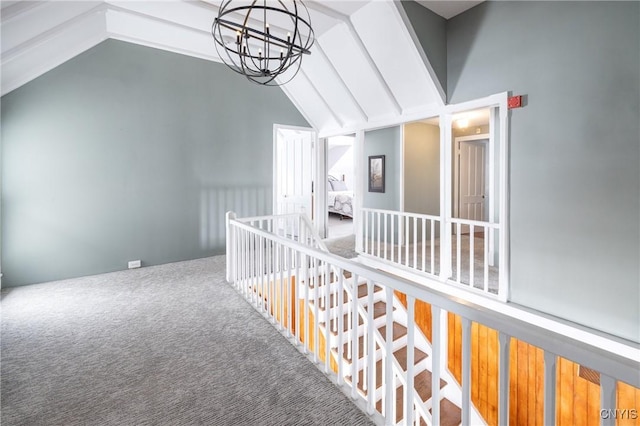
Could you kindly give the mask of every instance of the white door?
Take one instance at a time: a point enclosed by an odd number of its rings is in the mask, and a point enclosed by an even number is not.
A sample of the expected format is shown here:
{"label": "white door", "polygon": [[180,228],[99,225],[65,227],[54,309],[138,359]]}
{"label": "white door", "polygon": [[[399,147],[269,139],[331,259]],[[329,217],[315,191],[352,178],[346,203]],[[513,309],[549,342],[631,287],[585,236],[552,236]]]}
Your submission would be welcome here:
{"label": "white door", "polygon": [[315,136],[313,131],[297,129],[277,128],[276,133],[274,156],[274,193],[275,197],[274,214],[284,214],[305,212],[310,218],[312,215],[312,197],[314,169],[314,161],[313,148]]}
{"label": "white door", "polygon": [[487,213],[486,208],[488,204],[486,182],[486,177],[488,165],[487,150],[488,140],[475,140],[471,141],[459,141],[459,177],[458,182],[459,186],[458,197],[458,218],[482,221],[487,221]]}

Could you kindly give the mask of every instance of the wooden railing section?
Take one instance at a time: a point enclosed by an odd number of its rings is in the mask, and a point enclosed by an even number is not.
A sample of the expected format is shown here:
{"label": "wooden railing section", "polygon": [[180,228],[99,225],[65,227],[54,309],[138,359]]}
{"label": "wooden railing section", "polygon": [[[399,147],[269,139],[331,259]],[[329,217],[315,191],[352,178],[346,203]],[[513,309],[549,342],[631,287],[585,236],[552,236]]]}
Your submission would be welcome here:
{"label": "wooden railing section", "polygon": [[[538,424],[586,424],[617,425],[636,424],[639,413],[640,353],[637,347],[600,336],[592,342],[575,338],[564,323],[555,323],[548,318],[494,310],[321,251],[316,235],[307,234],[299,227],[296,232],[285,232],[280,236],[227,214],[227,278],[248,301],[316,362],[320,368],[340,386],[348,388],[351,395],[378,423],[395,424],[398,420],[403,424],[440,424],[440,404],[424,404],[415,394],[412,371],[414,336],[421,330],[434,346],[430,361],[432,368],[433,400],[440,401],[440,376],[450,371],[461,385],[461,424],[470,424],[474,405],[489,424],[509,425]],[[360,305],[360,298],[354,295],[360,283],[366,283],[368,306],[372,306],[373,288],[381,287],[389,299],[394,293],[404,301],[408,315],[408,372],[401,370],[393,354],[391,303],[387,303],[386,333],[374,329],[373,312]],[[347,367],[339,356],[335,361],[330,355],[332,347],[341,348],[348,344],[355,362]],[[576,375],[578,363],[596,371],[601,384],[595,385]],[[333,313],[332,297],[345,294],[348,312],[339,303]],[[337,335],[330,335],[326,326],[334,316],[339,322]],[[383,382],[380,391],[363,393],[361,389],[379,381]],[[375,368],[377,359],[382,359],[382,372]],[[330,282],[338,285],[335,292],[328,291]],[[576,335],[584,336],[584,330],[577,330]],[[331,309],[320,310],[320,303]],[[363,358],[358,352],[360,347],[365,353]],[[350,374],[352,381],[344,380]]]}
{"label": "wooden railing section", "polygon": [[[544,424],[543,418],[544,382],[544,350],[512,337],[510,346],[509,399],[509,422],[510,426],[523,425],[535,426]],[[471,328],[471,351],[472,355],[471,372],[471,400],[489,426],[503,424],[498,422],[498,368],[499,340],[497,331],[475,322]],[[580,365],[565,358],[559,358],[557,368],[556,403],[558,410],[555,425],[562,426],[585,425],[583,426],[600,425],[600,385],[579,376]],[[640,426],[640,389],[618,381],[616,391],[617,426]],[[460,316],[449,313],[447,317],[448,330],[447,365],[453,376],[460,382],[462,375],[462,321]],[[431,342],[432,330],[431,307],[428,303],[416,300],[415,311],[415,322]],[[406,304],[406,296],[401,293],[395,293],[402,302]]]}

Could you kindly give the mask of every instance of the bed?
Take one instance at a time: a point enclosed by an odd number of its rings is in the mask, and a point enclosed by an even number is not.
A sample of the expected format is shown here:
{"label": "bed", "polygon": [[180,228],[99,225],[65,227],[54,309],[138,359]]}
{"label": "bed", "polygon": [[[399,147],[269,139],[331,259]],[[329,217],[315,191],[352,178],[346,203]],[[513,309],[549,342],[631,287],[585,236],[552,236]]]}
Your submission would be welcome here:
{"label": "bed", "polygon": [[328,189],[328,211],[331,213],[335,213],[341,215],[341,218],[346,217],[353,218],[353,191],[349,191],[345,183],[329,175],[327,191]]}

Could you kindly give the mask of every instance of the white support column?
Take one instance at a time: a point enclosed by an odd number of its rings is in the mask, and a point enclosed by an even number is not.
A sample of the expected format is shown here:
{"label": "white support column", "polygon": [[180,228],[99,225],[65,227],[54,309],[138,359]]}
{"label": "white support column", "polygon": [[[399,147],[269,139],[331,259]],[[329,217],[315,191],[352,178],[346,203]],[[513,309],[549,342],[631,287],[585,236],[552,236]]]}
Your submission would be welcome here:
{"label": "white support column", "polygon": [[354,142],[354,164],[355,186],[355,195],[353,200],[354,214],[354,221],[353,219],[356,237],[356,244],[355,249],[357,253],[362,253],[363,249],[363,214],[362,209],[364,205],[363,200],[366,189],[365,186],[366,161],[364,157],[364,131],[360,130],[356,134]]}
{"label": "white support column", "polygon": [[511,337],[505,333],[499,332],[499,380],[498,387],[499,397],[498,420],[499,424],[509,425],[509,401],[510,369],[510,345]]}
{"label": "white support column", "polygon": [[500,104],[499,112],[500,128],[500,178],[499,176],[500,194],[499,219],[501,224],[499,232],[499,281],[498,298],[503,301],[507,301],[509,297],[509,265],[510,263],[508,246],[509,238],[509,225],[510,221],[508,208],[509,204],[508,166],[509,162],[508,125],[508,112],[505,98]]}
{"label": "white support column", "polygon": [[[616,423],[616,416],[610,413],[619,413],[614,411],[617,407],[616,400],[616,380],[609,376],[602,374],[600,376],[600,406],[601,420],[600,422],[601,426],[614,426]],[[629,409],[632,407],[622,407]]]}
{"label": "white support column", "polygon": [[556,377],[557,356],[545,350],[544,355],[544,424],[548,426],[555,425],[556,423],[556,386],[557,382]]}
{"label": "white support column", "polygon": [[440,237],[441,241],[440,248],[440,276],[441,280],[447,280],[451,275],[452,270],[451,263],[451,225],[450,220],[451,216],[452,190],[452,179],[450,171],[452,162],[451,151],[452,148],[451,143],[452,134],[451,129],[451,114],[442,114],[440,117],[440,135],[441,139],[440,150]]}

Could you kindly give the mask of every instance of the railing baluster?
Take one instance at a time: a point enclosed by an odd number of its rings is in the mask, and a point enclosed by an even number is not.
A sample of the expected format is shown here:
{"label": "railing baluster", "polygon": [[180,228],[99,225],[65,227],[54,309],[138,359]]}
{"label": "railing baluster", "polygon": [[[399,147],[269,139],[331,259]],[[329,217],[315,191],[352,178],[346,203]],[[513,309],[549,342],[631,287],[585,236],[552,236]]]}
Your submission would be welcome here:
{"label": "railing baluster", "polygon": [[309,298],[310,276],[310,272],[309,259],[308,255],[304,254],[302,258],[302,262],[304,278],[304,298],[303,302],[304,316],[304,331],[303,335],[305,343],[304,348],[304,353],[308,355],[310,348],[310,338],[309,334],[311,329],[309,323]]}
{"label": "railing baluster", "polygon": [[286,296],[287,328],[287,336],[291,338],[293,330],[292,323],[292,296],[291,292],[293,281],[293,276],[292,272],[293,268],[293,249],[288,249],[289,252],[287,256],[288,262],[287,274],[288,278],[285,291]]}
{"label": "railing baluster", "polygon": [[489,228],[485,226],[483,231],[484,239],[484,257],[483,267],[484,277],[483,279],[484,283],[484,292],[489,293],[489,237],[488,239]]}
{"label": "railing baluster", "polygon": [[320,295],[320,284],[318,268],[318,261],[314,256],[313,260],[314,268],[313,274],[314,290],[314,322],[313,320],[314,328],[314,343],[313,347],[314,355],[314,362],[317,364],[319,361],[319,303],[321,298]]}
{"label": "railing baluster", "polygon": [[554,425],[556,422],[556,370],[557,356],[551,352],[545,351],[544,356],[544,425]]}
{"label": "railing baluster", "polygon": [[462,417],[462,425],[470,425],[471,378],[471,322],[468,318],[462,317],[462,397],[461,401]]}
{"label": "railing baluster", "polygon": [[431,386],[432,390],[432,395],[431,399],[432,403],[432,425],[440,425],[440,388],[441,356],[442,351],[440,350],[442,344],[441,327],[441,310],[438,306],[431,304],[432,322],[432,378]]}
{"label": "railing baluster", "polygon": [[421,237],[422,258],[422,271],[426,273],[426,222],[425,218],[422,218],[421,221],[422,239]]}
{"label": "railing baluster", "polygon": [[499,332],[499,402],[498,423],[500,424],[509,425],[509,396],[510,374],[510,345],[511,337],[504,333]]}
{"label": "railing baluster", "polygon": [[367,341],[368,345],[367,354],[368,376],[367,385],[368,383],[368,391],[367,395],[368,403],[368,413],[370,414],[374,413],[376,398],[375,367],[375,351],[374,328],[373,324],[374,320],[373,282],[371,280],[367,280],[367,311],[368,315],[367,322]]}
{"label": "railing baluster", "polygon": [[456,249],[456,254],[457,252],[456,261],[457,270],[456,273],[456,282],[459,283],[461,282],[461,244],[461,225],[460,223],[456,223],[456,230],[457,228],[456,237],[457,246]]}
{"label": "railing baluster", "polygon": [[470,231],[469,236],[469,286],[474,288],[474,274],[475,270],[474,253],[475,247],[474,249],[475,235],[474,224],[469,226]]}
{"label": "railing baluster", "polygon": [[293,312],[295,316],[295,333],[296,341],[298,345],[301,343],[300,324],[299,299],[300,299],[299,294],[301,282],[300,279],[300,271],[301,253],[298,251],[296,251],[295,270],[295,281],[293,286],[294,290]]}
{"label": "railing baluster", "polygon": [[390,234],[391,241],[391,245],[390,249],[391,253],[391,261],[393,262],[395,258],[395,228],[396,216],[394,215],[395,216],[391,216],[391,236]]}
{"label": "railing baluster", "polygon": [[[601,415],[601,426],[614,426],[616,423],[616,416],[612,415],[610,410],[616,410],[617,406],[616,399],[616,380],[609,376],[600,373],[600,412],[608,414],[609,415]],[[629,413],[626,417],[631,419],[634,417]],[[630,407],[622,407],[626,409]],[[636,413],[636,417],[637,417],[637,410]],[[613,411],[617,414],[619,413]]]}
{"label": "railing baluster", "polygon": [[417,269],[418,260],[417,255],[417,243],[418,245],[417,236],[417,231],[418,233],[417,224],[417,218],[414,216],[412,217],[413,221],[413,254],[414,258],[413,267],[415,269]]}
{"label": "railing baluster", "polygon": [[338,277],[337,304],[337,321],[338,330],[337,343],[338,377],[337,379],[338,385],[342,385],[344,381],[343,374],[343,367],[344,337],[343,333],[344,323],[344,312],[343,308],[344,300],[343,301],[344,293],[344,274],[342,269],[337,269]]}
{"label": "railing baluster", "polygon": [[385,286],[386,298],[386,322],[385,345],[385,356],[384,360],[385,372],[385,376],[383,385],[385,393],[385,408],[386,424],[389,425],[395,423],[394,402],[395,387],[393,385],[393,360],[392,356],[393,350],[393,309],[392,305],[393,297],[393,289],[389,286]]}
{"label": "railing baluster", "polygon": [[409,258],[409,231],[410,225],[409,216],[405,215],[404,214],[405,232],[405,236],[404,240],[405,248],[405,266],[409,266],[410,259]]}
{"label": "railing baluster", "polygon": [[257,277],[256,268],[257,264],[256,257],[256,247],[255,241],[256,237],[255,234],[250,234],[250,242],[249,246],[250,254],[250,284],[249,288],[250,292],[249,299],[250,302],[254,302],[254,296],[256,289],[256,284]]}
{"label": "railing baluster", "polygon": [[431,258],[430,273],[435,274],[435,221],[432,219],[430,219],[430,252]]}
{"label": "railing baluster", "polygon": [[380,212],[377,212],[377,231],[378,229],[377,236],[377,256],[380,257],[381,235],[381,230],[382,226],[381,225]]}
{"label": "railing baluster", "polygon": [[384,244],[384,258],[386,261],[387,257],[387,249],[388,229],[388,223],[387,225],[388,217],[389,216],[386,212],[384,215],[384,234],[383,238]]}
{"label": "railing baluster", "polygon": [[352,351],[351,366],[352,388],[352,398],[356,400],[358,393],[357,394],[358,377],[358,360],[359,356],[358,352],[358,309],[357,311],[358,303],[358,276],[354,274],[353,276],[352,289],[352,305],[351,309],[352,321],[351,337]]}
{"label": "railing baluster", "polygon": [[368,223],[369,213],[368,211],[363,211],[364,221],[364,253],[368,253],[369,239],[369,227]]}
{"label": "railing baluster", "polygon": [[330,370],[330,352],[331,346],[330,342],[331,338],[330,316],[331,302],[330,303],[331,294],[329,286],[330,284],[330,272],[328,263],[324,263],[323,271],[324,273],[324,279],[325,293],[324,291],[325,303],[324,317],[325,323],[325,373],[328,374]]}
{"label": "railing baluster", "polygon": [[414,372],[415,364],[414,359],[415,337],[415,298],[407,294],[407,345],[406,360],[407,364],[406,379],[406,386],[404,394],[405,399],[404,416],[404,422],[407,424],[413,424],[414,418],[414,406],[413,402],[414,394]]}
{"label": "railing baluster", "polygon": [[258,308],[259,312],[263,312],[264,308],[262,301],[263,295],[265,266],[264,251],[264,245],[265,241],[264,237],[259,237],[259,247],[258,258],[259,268],[260,272],[256,290],[256,305]]}

